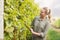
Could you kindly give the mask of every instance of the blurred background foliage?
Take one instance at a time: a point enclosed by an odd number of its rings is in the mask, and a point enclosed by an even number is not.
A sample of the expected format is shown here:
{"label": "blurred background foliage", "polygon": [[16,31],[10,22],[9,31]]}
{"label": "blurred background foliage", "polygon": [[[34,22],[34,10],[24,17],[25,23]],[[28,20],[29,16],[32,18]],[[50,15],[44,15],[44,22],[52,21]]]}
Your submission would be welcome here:
{"label": "blurred background foliage", "polygon": [[[40,14],[40,9],[38,5],[34,3],[34,0],[4,0],[4,40],[32,40],[31,33],[26,27],[26,25],[24,25],[26,22],[28,27],[29,26],[30,28],[31,23],[35,16],[36,16]],[[50,40],[60,40],[60,39],[59,36],[60,38],[60,33],[57,33],[57,32],[53,30],[49,30],[48,33],[47,39]],[[59,29],[60,27],[60,19],[56,21],[55,20],[54,25],[58,26]],[[24,21],[25,21],[25,22],[24,23]]]}
{"label": "blurred background foliage", "polygon": [[56,25],[54,27],[59,29],[60,27],[60,18],[56,20],[53,22],[53,25]]}
{"label": "blurred background foliage", "polygon": [[49,40],[60,40],[60,32],[56,31],[52,28],[50,28],[47,35],[46,39]]}
{"label": "blurred background foliage", "polygon": [[34,3],[34,0],[4,0],[4,40],[31,40],[31,35],[30,31],[26,28],[24,24],[25,22],[23,21],[27,21],[26,22],[29,27],[31,23],[35,16],[39,15],[40,10],[37,4]]}
{"label": "blurred background foliage", "polygon": [[49,40],[60,40],[60,18],[59,18],[54,21],[53,19],[54,22],[51,24],[54,26],[50,27],[50,29],[48,31],[48,33],[46,39]]}

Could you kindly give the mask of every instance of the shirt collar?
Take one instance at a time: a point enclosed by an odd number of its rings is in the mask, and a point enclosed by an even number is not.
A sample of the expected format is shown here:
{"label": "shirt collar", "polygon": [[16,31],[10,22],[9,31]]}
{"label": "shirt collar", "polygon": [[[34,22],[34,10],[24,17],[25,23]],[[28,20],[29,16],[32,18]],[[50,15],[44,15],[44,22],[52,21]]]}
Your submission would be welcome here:
{"label": "shirt collar", "polygon": [[47,19],[47,17],[46,17],[43,19],[42,20],[40,15],[38,19],[40,21],[46,20],[44,19]]}

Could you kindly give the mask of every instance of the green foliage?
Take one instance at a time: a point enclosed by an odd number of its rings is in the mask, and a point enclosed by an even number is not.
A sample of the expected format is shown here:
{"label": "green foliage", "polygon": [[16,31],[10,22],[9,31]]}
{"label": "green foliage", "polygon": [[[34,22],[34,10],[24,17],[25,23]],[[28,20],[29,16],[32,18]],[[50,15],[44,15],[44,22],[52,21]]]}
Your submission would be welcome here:
{"label": "green foliage", "polygon": [[50,28],[47,35],[47,40],[60,40],[60,32],[55,31],[54,28],[60,28],[60,19],[57,19],[57,20],[53,22],[54,27]]}
{"label": "green foliage", "polygon": [[48,35],[47,40],[60,40],[60,32],[58,32],[52,29],[50,29],[48,33]]}
{"label": "green foliage", "polygon": [[60,19],[57,19],[54,23],[54,24],[56,28],[60,28]]}
{"label": "green foliage", "polygon": [[[27,40],[31,40],[31,35],[30,31],[26,28],[24,24],[25,22],[23,21],[26,21],[28,26],[30,26],[31,23],[35,16],[39,15],[39,9],[38,5],[34,3],[34,0],[4,0],[4,40]],[[28,39],[28,38],[29,38],[30,39]]]}

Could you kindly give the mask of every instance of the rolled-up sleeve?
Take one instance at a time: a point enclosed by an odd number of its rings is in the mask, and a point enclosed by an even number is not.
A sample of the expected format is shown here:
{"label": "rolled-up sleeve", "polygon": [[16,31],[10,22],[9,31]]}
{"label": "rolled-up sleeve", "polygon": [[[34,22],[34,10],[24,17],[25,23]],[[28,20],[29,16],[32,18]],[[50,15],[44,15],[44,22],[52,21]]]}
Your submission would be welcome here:
{"label": "rolled-up sleeve", "polygon": [[41,34],[42,38],[43,36],[44,38],[47,33],[50,26],[51,26],[49,21],[48,20],[45,26],[44,32],[41,32],[40,36]]}
{"label": "rolled-up sleeve", "polygon": [[47,33],[50,26],[51,26],[49,21],[48,20],[45,26],[44,32],[42,32],[42,37],[44,37]]}

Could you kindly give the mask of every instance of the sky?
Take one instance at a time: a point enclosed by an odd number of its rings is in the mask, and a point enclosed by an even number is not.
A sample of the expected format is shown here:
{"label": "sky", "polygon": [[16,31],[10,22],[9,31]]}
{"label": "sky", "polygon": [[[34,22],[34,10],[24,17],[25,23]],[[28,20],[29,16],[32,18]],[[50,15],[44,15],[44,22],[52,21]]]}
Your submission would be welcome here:
{"label": "sky", "polygon": [[34,2],[39,5],[40,9],[42,7],[46,7],[50,8],[52,12],[51,12],[53,17],[59,17],[60,19],[60,0],[35,0]]}
{"label": "sky", "polygon": [[3,0],[0,0],[0,39],[3,39],[3,25],[4,27],[3,22]]}

